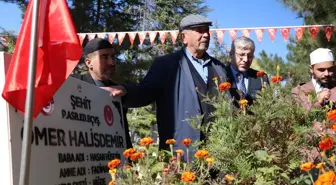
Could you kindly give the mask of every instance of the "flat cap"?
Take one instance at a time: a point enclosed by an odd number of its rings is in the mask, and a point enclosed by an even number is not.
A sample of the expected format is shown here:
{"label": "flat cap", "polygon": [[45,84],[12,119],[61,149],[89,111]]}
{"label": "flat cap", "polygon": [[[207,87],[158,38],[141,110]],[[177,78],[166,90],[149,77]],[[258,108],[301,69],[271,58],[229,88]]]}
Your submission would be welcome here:
{"label": "flat cap", "polygon": [[95,38],[91,40],[86,44],[86,45],[84,49],[84,55],[87,56],[89,54],[99,50],[104,49],[113,48],[112,44],[110,44],[110,42],[104,39],[100,38]]}
{"label": "flat cap", "polygon": [[179,30],[180,32],[184,30],[184,29],[191,28],[199,27],[204,26],[212,26],[212,22],[205,17],[201,15],[197,14],[190,14],[182,19],[179,26]]}

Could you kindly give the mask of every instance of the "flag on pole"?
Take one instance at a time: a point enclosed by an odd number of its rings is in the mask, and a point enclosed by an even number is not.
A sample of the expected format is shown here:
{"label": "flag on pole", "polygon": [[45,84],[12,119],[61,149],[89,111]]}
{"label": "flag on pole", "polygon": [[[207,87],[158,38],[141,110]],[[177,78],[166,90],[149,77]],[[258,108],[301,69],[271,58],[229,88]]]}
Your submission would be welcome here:
{"label": "flag on pole", "polygon": [[[80,43],[67,5],[66,0],[46,0],[40,1],[38,23],[38,44],[37,49],[35,87],[33,115],[35,119],[45,105],[46,106],[56,92],[71,73],[74,68],[77,64],[82,54],[82,48]],[[27,88],[27,84],[29,60],[29,50],[32,20],[32,10],[33,0],[31,0],[28,5],[20,32],[18,38],[12,59],[7,73],[6,80],[2,95],[5,100],[15,108],[24,113]]]}

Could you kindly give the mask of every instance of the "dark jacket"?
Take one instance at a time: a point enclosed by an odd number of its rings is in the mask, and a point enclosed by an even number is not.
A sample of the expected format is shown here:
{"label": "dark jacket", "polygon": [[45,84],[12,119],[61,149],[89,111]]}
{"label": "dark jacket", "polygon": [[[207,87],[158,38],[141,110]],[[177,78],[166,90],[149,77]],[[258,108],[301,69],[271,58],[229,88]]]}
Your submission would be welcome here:
{"label": "dark jacket", "polygon": [[[126,142],[126,147],[128,148],[132,148],[132,144],[129,132],[129,128],[127,119],[126,115],[128,110],[127,108],[123,108],[123,116],[124,120],[123,120],[125,132]],[[73,77],[81,80],[91,84],[96,85],[93,79],[89,73],[85,74],[72,74],[71,76]],[[114,102],[113,102],[117,109],[118,109],[119,113],[120,115],[121,113],[120,107],[121,109],[121,107],[118,102],[118,104]],[[111,85],[117,85],[116,83],[112,82],[111,81]]]}
{"label": "dark jacket", "polygon": [[[187,119],[192,117],[201,115],[201,107],[195,87],[194,81],[188,65],[188,59],[182,49],[180,51],[167,55],[156,58],[144,79],[138,86],[126,86],[127,93],[124,99],[123,106],[130,108],[141,107],[149,104],[155,102],[157,109],[157,117],[158,131],[160,139],[159,148],[162,149],[168,149],[169,145],[165,144],[166,140],[174,138],[176,141],[175,148],[184,149],[180,142],[185,138],[190,138],[194,141],[200,140],[201,136],[200,132],[192,128]],[[218,75],[218,79],[225,79],[224,67],[222,63],[216,59],[211,57],[212,66]]]}

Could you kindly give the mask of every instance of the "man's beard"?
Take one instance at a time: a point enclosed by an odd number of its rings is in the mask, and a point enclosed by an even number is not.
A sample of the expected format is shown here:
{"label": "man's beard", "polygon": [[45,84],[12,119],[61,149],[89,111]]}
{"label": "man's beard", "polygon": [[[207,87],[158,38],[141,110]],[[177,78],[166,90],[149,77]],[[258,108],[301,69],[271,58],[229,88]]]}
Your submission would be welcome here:
{"label": "man's beard", "polygon": [[316,78],[315,75],[314,77],[319,84],[324,87],[330,87],[332,84],[332,77],[331,76],[329,77]]}

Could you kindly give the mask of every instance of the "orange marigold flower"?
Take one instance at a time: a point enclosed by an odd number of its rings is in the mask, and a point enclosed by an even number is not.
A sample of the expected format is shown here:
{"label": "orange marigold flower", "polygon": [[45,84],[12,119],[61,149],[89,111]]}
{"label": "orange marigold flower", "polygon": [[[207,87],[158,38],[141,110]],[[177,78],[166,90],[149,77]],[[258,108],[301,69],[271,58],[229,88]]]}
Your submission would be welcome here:
{"label": "orange marigold flower", "polygon": [[334,131],[336,131],[336,123],[335,123],[331,125],[331,129]]}
{"label": "orange marigold flower", "polygon": [[182,156],[184,155],[184,151],[180,149],[179,149],[174,152],[178,153],[176,154]]}
{"label": "orange marigold flower", "polygon": [[189,138],[187,138],[183,140],[182,143],[184,145],[187,147],[189,147],[190,143],[191,145],[192,140]]}
{"label": "orange marigold flower", "polygon": [[115,185],[114,181],[110,181],[109,184],[110,185]]}
{"label": "orange marigold flower", "polygon": [[266,75],[264,71],[258,71],[257,73],[257,77],[264,77],[262,76]]}
{"label": "orange marigold flower", "polygon": [[163,171],[163,176],[167,176],[168,174],[168,168],[164,168]]}
{"label": "orange marigold flower", "polygon": [[135,153],[130,156],[130,160],[135,161],[139,159],[142,159],[143,157],[144,156],[140,153],[137,152]]}
{"label": "orange marigold flower", "polygon": [[219,90],[222,91],[222,92],[227,90],[231,88],[231,84],[228,82],[222,82],[224,83],[220,83],[219,86]]}
{"label": "orange marigold flower", "polygon": [[332,110],[328,112],[327,115],[328,119],[331,120],[336,120],[336,110]]}
{"label": "orange marigold flower", "polygon": [[328,150],[332,148],[334,144],[334,142],[332,138],[328,137],[325,138],[319,142],[319,148],[322,150]]}
{"label": "orange marigold flower", "polygon": [[121,162],[119,159],[114,159],[108,163],[108,165],[109,169],[112,169],[118,166]]}
{"label": "orange marigold flower", "polygon": [[336,177],[334,172],[333,171],[329,171],[327,172],[326,172],[320,175],[316,181],[315,181],[314,185],[333,185],[334,183],[335,181],[336,183]]}
{"label": "orange marigold flower", "polygon": [[309,171],[316,166],[311,162],[307,162],[307,163],[302,164],[300,167],[301,170],[309,172],[307,171]]}
{"label": "orange marigold flower", "polygon": [[247,106],[248,102],[248,100],[244,99],[243,99],[239,101],[239,104],[242,106]]}
{"label": "orange marigold flower", "polygon": [[150,137],[144,137],[146,138],[142,138],[140,142],[140,145],[144,146],[148,146],[154,143],[153,139]]}
{"label": "orange marigold flower", "polygon": [[280,83],[283,79],[283,77],[281,76],[273,76],[271,79],[273,83]]}
{"label": "orange marigold flower", "polygon": [[191,183],[191,182],[195,181],[196,177],[193,172],[187,171],[188,172],[184,172],[181,177],[181,180],[187,183]]}
{"label": "orange marigold flower", "polygon": [[199,150],[195,153],[195,157],[198,159],[204,159],[208,157],[209,153],[207,150]]}
{"label": "orange marigold flower", "polygon": [[170,162],[176,161],[176,157],[171,157],[170,160]]}
{"label": "orange marigold flower", "polygon": [[129,158],[134,152],[135,154],[135,150],[132,148],[130,148],[126,150],[123,152],[123,155],[127,158]]}
{"label": "orange marigold flower", "polygon": [[225,180],[229,182],[232,182],[234,179],[234,177],[229,175],[225,175]]}
{"label": "orange marigold flower", "polygon": [[176,143],[175,139],[168,139],[167,141],[166,139],[166,144],[170,144],[168,145],[172,144],[172,145]]}

